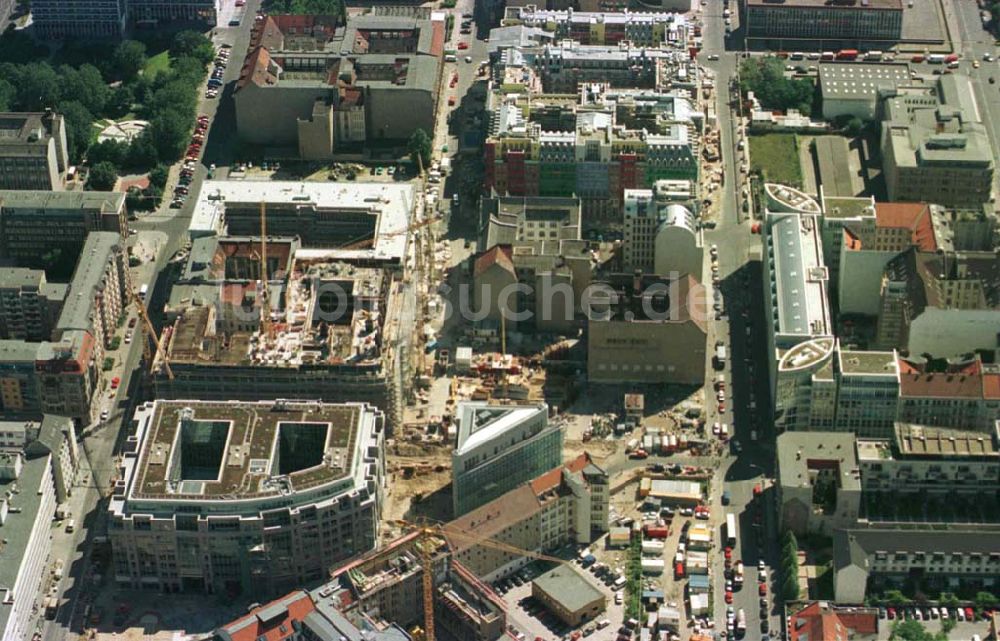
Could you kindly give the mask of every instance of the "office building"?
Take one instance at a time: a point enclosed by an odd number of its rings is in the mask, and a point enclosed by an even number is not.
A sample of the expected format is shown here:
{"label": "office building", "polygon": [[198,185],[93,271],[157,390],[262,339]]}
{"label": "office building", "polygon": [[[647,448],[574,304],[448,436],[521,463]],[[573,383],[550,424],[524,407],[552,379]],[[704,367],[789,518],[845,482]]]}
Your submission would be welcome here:
{"label": "office building", "polygon": [[531,596],[564,623],[574,629],[588,621],[592,621],[606,609],[606,595],[594,585],[588,577],[580,573],[573,565],[560,565],[535,578],[531,585]]}
{"label": "office building", "polygon": [[444,18],[427,20],[377,15],[352,16],[346,27],[340,27],[336,16],[270,15],[254,25],[249,49],[235,92],[237,132],[243,142],[292,149],[304,160],[328,160],[335,153],[356,153],[366,141],[406,141],[418,128],[433,135],[444,42]]}
{"label": "office building", "polygon": [[[597,229],[605,223],[620,224],[625,189],[651,188],[658,180],[696,180],[698,175],[698,134],[702,120],[684,95],[635,90],[612,89],[607,83],[612,72],[601,66],[594,67],[605,71],[605,80],[589,82],[578,88],[578,79],[570,79],[569,95],[542,98],[518,91],[495,97],[490,110],[491,129],[484,145],[486,171],[485,186],[501,195],[526,196],[579,197],[582,203],[584,227]],[[539,61],[544,69],[558,69],[559,65]]]}
{"label": "office building", "polygon": [[166,592],[201,591],[218,594],[236,590],[264,596],[323,579],[333,564],[372,549],[377,542],[384,482],[385,417],[369,405],[287,401],[217,402],[156,400],[137,408],[132,433],[127,435],[120,477],[109,506],[109,536],[114,552],[113,578],[120,589],[152,589]]}
{"label": "office building", "polygon": [[857,522],[861,503],[862,486],[854,435],[845,433],[815,432],[784,432],[777,439],[777,503],[779,507],[780,528],[791,530],[798,534],[817,533],[828,535],[838,529],[852,526]]}
{"label": "office building", "polygon": [[93,232],[114,232],[124,237],[127,232],[127,217],[124,193],[83,191],[59,192],[40,190],[0,191],[0,254],[25,267],[46,267],[41,258],[46,254],[56,251],[64,258],[75,260],[80,254],[88,235]]}
{"label": "office building", "polygon": [[164,22],[200,22],[213,27],[217,25],[222,4],[222,0],[127,0],[129,20],[138,27],[153,27]]}
{"label": "office building", "polygon": [[886,98],[882,105],[881,149],[887,192],[889,201],[926,202],[955,207],[977,207],[990,200],[995,166],[989,139],[978,108],[973,99],[972,86],[968,75],[946,74],[938,77],[935,84],[920,91],[901,92]]}
{"label": "office building", "polygon": [[560,465],[562,453],[563,430],[561,425],[550,425],[548,421],[548,406],[544,404],[516,406],[491,405],[485,402],[462,402],[456,410],[458,430],[455,448],[452,453],[452,490],[454,515],[458,517],[500,496],[526,482]]}
{"label": "office building", "polygon": [[903,0],[846,0],[834,2],[823,0],[745,0],[743,17],[748,39],[759,45],[777,48],[836,48],[841,45],[849,46],[893,44],[902,37]]}
{"label": "office building", "polygon": [[[682,13],[669,13],[673,11],[686,11],[690,9],[690,0],[662,0],[657,11],[593,11],[566,9],[548,9],[534,5],[518,6],[507,6],[501,25],[506,26],[522,25],[554,31],[556,40],[570,40],[585,45],[606,45],[615,46],[622,42],[628,42],[635,46],[655,48],[672,44],[682,46],[687,40],[691,27]],[[687,8],[669,8],[686,4]]]}
{"label": "office building", "polygon": [[0,447],[4,453],[22,453],[30,459],[46,456],[51,456],[52,461],[49,467],[57,504],[64,502],[73,492],[81,455],[76,438],[76,434],[72,418],[45,415],[39,420],[0,421]]}
{"label": "office building", "polygon": [[638,273],[632,274],[612,274],[601,279],[589,303],[590,312],[587,324],[588,379],[592,382],[615,383],[702,384],[705,377],[708,311],[707,292],[693,276],[685,274],[662,277]]}
{"label": "office building", "polygon": [[48,568],[51,545],[51,532],[56,502],[51,473],[52,457],[48,455],[24,458],[20,453],[5,453],[0,456],[0,509],[0,536],[5,541],[0,556],[0,595],[0,639],[15,641],[31,638],[36,624],[36,606],[43,579],[48,576]]}
{"label": "office building", "polygon": [[580,238],[581,203],[578,198],[538,197],[494,197],[481,200],[481,218],[484,222],[482,245],[486,251],[477,257],[473,265],[474,287],[474,309],[499,322],[501,313],[506,313],[507,328],[565,333],[575,328],[584,293],[600,260],[599,254],[592,249],[594,244]]}
{"label": "office building", "polygon": [[881,591],[901,587],[914,575],[920,575],[923,589],[936,593],[943,590],[953,592],[959,589],[991,589],[1000,570],[1000,553],[996,546],[997,531],[991,527],[975,530],[953,526],[946,529],[880,527],[865,529],[844,529],[833,532],[834,600],[842,604],[863,604],[868,589]]}
{"label": "office building", "polygon": [[12,339],[38,342],[50,339],[66,295],[67,288],[65,284],[47,282],[45,271],[23,268],[1,268],[0,273],[0,339],[8,340]]}
{"label": "office building", "polygon": [[881,101],[887,95],[895,93],[898,88],[912,84],[909,65],[904,63],[824,62],[819,64],[818,78],[822,101],[822,115],[825,120],[848,116],[870,121],[878,118]]}
{"label": "office building", "polygon": [[[14,112],[0,113],[0,189],[59,191],[64,189],[64,180],[69,163],[64,117],[49,110],[41,113],[25,112]],[[32,4],[33,13],[38,5]]]}
{"label": "office building", "polygon": [[624,192],[622,261],[625,271],[638,270],[663,276],[688,274],[701,281],[703,276],[704,254],[703,239],[697,217],[684,205],[670,201],[676,181],[658,181],[651,190],[629,189]]}
{"label": "office building", "polygon": [[826,601],[816,601],[808,604],[800,610],[791,614],[788,629],[788,641],[814,641],[820,639],[841,641],[846,638],[856,641],[876,641],[879,637],[879,612],[874,608],[839,607]]}
{"label": "office building", "polygon": [[424,626],[423,599],[423,574],[425,558],[431,558],[435,630],[438,638],[459,641],[497,641],[506,635],[506,607],[501,599],[456,560],[443,540],[437,537],[421,537],[418,532],[393,540],[383,549],[333,569],[330,580],[319,587],[308,591],[296,590],[270,603],[253,608],[248,614],[217,629],[211,641],[257,641],[294,630],[310,641],[411,641],[410,631]]}
{"label": "office building", "polygon": [[895,348],[915,356],[929,354],[937,358],[960,356],[978,350],[995,350],[998,346],[997,336],[1000,331],[1000,259],[995,252],[968,252],[924,251],[913,247],[889,261],[882,278],[875,343],[881,348]]}
{"label": "office building", "polygon": [[500,548],[475,544],[477,540],[487,539],[519,549],[544,553],[553,551],[568,544],[587,544],[607,532],[610,488],[608,474],[592,462],[588,454],[584,454],[562,466],[553,469],[450,522],[445,529],[457,560],[484,581],[493,581],[507,576],[531,562],[531,558]]}
{"label": "office building", "polygon": [[834,341],[830,338],[833,332],[827,292],[828,272],[823,260],[822,243],[818,216],[811,214],[765,212],[763,228],[764,242],[764,292],[768,362],[768,374],[776,425],[794,425],[801,418],[788,412],[799,404],[795,393],[802,388],[801,382],[821,367],[832,354]]}

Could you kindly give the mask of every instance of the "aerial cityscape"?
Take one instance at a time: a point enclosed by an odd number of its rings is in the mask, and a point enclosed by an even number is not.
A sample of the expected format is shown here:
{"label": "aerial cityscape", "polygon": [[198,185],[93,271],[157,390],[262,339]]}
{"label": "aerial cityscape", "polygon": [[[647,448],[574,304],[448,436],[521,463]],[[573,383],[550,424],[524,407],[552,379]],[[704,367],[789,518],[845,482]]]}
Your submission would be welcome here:
{"label": "aerial cityscape", "polygon": [[1000,2],[982,0],[0,0],[0,641],[1000,641]]}

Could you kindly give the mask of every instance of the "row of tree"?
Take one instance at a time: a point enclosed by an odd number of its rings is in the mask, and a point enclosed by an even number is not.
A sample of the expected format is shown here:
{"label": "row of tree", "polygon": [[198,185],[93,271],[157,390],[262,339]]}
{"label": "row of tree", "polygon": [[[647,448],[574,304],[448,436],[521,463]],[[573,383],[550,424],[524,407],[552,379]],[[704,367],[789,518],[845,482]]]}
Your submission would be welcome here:
{"label": "row of tree", "polygon": [[781,587],[784,600],[789,601],[799,600],[800,586],[798,578],[798,554],[799,550],[796,536],[791,530],[787,530],[781,540],[781,551],[779,559],[781,570],[782,582]]}

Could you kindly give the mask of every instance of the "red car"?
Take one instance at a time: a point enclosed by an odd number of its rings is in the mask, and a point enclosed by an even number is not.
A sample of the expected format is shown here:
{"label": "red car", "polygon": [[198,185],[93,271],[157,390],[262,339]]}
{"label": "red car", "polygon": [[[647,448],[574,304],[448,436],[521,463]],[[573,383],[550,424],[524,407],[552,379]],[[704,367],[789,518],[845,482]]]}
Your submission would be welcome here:
{"label": "red car", "polygon": [[456,102],[456,97],[451,95],[448,99],[448,105],[451,106],[455,106]]}
{"label": "red car", "polygon": [[724,555],[726,560],[731,560],[732,558],[732,548],[728,546],[724,548]]}
{"label": "red car", "polygon": [[728,605],[733,603],[733,595],[732,591],[726,591],[725,594],[725,601]]}
{"label": "red car", "polygon": [[763,597],[767,595],[767,588],[766,583],[760,583],[759,586],[758,593],[759,591],[759,596]]}
{"label": "red car", "polygon": [[121,381],[120,377],[117,377],[117,376],[112,379],[111,384],[111,389],[117,389],[119,386]]}
{"label": "red car", "polygon": [[463,42],[459,42],[457,48],[460,50],[466,50],[469,48],[469,44],[467,42],[461,41]]}

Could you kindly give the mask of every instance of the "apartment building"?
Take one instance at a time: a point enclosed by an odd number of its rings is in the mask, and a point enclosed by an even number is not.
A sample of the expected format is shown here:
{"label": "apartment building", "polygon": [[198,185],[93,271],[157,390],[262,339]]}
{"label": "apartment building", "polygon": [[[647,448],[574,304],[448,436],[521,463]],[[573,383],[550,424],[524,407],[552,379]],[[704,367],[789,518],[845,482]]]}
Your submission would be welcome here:
{"label": "apartment building", "polygon": [[994,424],[993,434],[904,423],[897,423],[893,439],[885,440],[858,439],[856,445],[864,493],[925,493],[951,496],[957,494],[995,496],[1000,488],[1000,423]]}
{"label": "apartment building", "polygon": [[966,429],[988,434],[992,433],[995,421],[1000,417],[1000,369],[995,364],[985,365],[978,356],[949,364],[942,370],[915,359],[900,359],[900,390],[898,420],[909,423]]}
{"label": "apartment building", "polygon": [[48,282],[44,271],[25,268],[2,268],[0,272],[0,340],[22,340],[36,342],[50,339],[66,296],[67,288],[65,284]]}
{"label": "apartment building", "polygon": [[593,463],[586,453],[563,466],[553,469],[452,521],[445,528],[456,559],[482,580],[490,582],[508,575],[529,563],[531,559],[520,554],[491,546],[476,545],[476,540],[489,539],[517,549],[541,552],[551,551],[567,544],[586,544],[607,531],[610,491],[607,473]]}
{"label": "apartment building", "polygon": [[62,503],[72,494],[80,457],[73,421],[69,418],[50,415],[45,415],[39,420],[20,420],[0,421],[0,450],[6,453],[22,453],[29,458],[44,456],[52,456],[50,468],[57,503]]}
{"label": "apartment building", "polygon": [[103,357],[103,349],[110,347],[120,320],[123,316],[130,301],[131,277],[125,245],[120,235],[112,232],[96,232],[88,235],[81,251],[79,260],[68,290],[68,294],[55,328],[57,335],[74,331],[89,332],[98,342],[96,356],[100,361]]}
{"label": "apartment building", "polygon": [[455,411],[458,430],[452,457],[452,486],[453,512],[456,517],[464,515],[543,473],[559,466],[561,462],[563,437],[562,426],[548,422],[548,406],[543,403],[535,405],[492,405],[486,402],[462,402]]}
{"label": "apartment building", "polygon": [[84,330],[61,331],[57,341],[38,343],[22,343],[34,352],[34,368],[41,413],[72,417],[86,424],[95,419],[99,409],[99,403],[94,403],[95,392],[99,389],[102,377],[101,371],[102,361],[96,356],[103,353],[102,339]]}
{"label": "apartment building", "polygon": [[591,309],[587,324],[588,379],[593,382],[616,383],[702,384],[705,380],[708,310],[707,292],[693,276],[685,274],[660,277],[637,272],[633,274],[610,274],[600,279],[589,304]]}
{"label": "apartment building", "polygon": [[989,527],[977,530],[966,530],[953,526],[946,529],[898,529],[893,527],[860,529],[840,529],[833,532],[833,561],[835,601],[842,604],[863,604],[868,588],[883,590],[902,586],[909,576],[919,575],[927,590],[942,589],[953,591],[960,586],[988,589],[994,585],[1000,569],[1000,553],[996,546],[997,531]]}
{"label": "apartment building", "polygon": [[[224,402],[156,400],[137,408],[132,432],[127,438],[120,477],[109,506],[109,536],[114,554],[114,581],[123,589],[152,589],[168,592],[199,591],[214,593],[237,590],[265,596],[323,579],[334,564],[372,549],[377,542],[384,485],[385,415],[368,405],[284,401]],[[243,452],[233,452],[231,443],[242,443]]]}
{"label": "apartment building", "polygon": [[[640,11],[578,11],[570,9],[548,9],[529,4],[525,6],[507,6],[501,25],[508,26],[522,25],[554,31],[556,40],[570,40],[585,45],[617,45],[622,42],[628,42],[636,46],[656,48],[672,44],[683,46],[692,30],[683,13],[669,13],[669,8],[661,6],[662,12]],[[690,9],[690,0],[686,3]]]}
{"label": "apartment building", "polygon": [[[41,113],[27,112],[12,112],[0,113],[0,189],[59,191],[64,189],[64,179],[69,164],[64,117],[49,110]],[[37,24],[37,4],[32,4],[32,10]],[[64,1],[53,4],[65,5]]]}
{"label": "apartment building", "polygon": [[3,555],[0,559],[0,583],[3,587],[0,603],[0,638],[12,641],[30,638],[35,628],[38,596],[48,572],[50,557],[52,520],[55,514],[56,500],[51,471],[52,456],[46,455],[23,458],[20,453],[3,453],[0,457],[0,509],[4,517],[0,523],[0,534],[4,541]]}
{"label": "apartment building", "polygon": [[352,17],[345,28],[339,25],[337,16],[268,16],[254,25],[250,45],[235,92],[237,131],[241,139],[250,143],[298,150],[300,157],[309,160],[329,159],[335,153],[357,151],[365,141],[406,141],[417,128],[433,134],[443,51],[445,26],[443,17],[428,20],[391,16],[369,15]]}
{"label": "apartment building", "polygon": [[923,251],[915,247],[899,255],[888,263],[882,278],[875,343],[882,348],[895,348],[913,355],[929,354],[939,359],[964,355],[977,350],[995,350],[998,346],[997,336],[1000,331],[1000,259],[995,252],[967,252]]}
{"label": "apartment building", "polygon": [[822,432],[786,432],[778,436],[777,484],[777,502],[779,506],[780,527],[801,534],[809,532],[829,535],[837,529],[854,526],[859,516],[862,492],[861,472],[855,447],[854,434]]}
{"label": "apartment building", "polygon": [[897,42],[902,36],[903,0],[849,0],[831,3],[826,0],[785,0],[778,2],[767,0],[745,0],[743,16],[748,39],[762,45],[777,48],[815,48],[884,43],[888,45]]}
{"label": "apartment building", "polygon": [[624,193],[622,260],[625,271],[638,270],[663,276],[675,274],[689,274],[700,282],[703,278],[704,254],[704,243],[697,218],[688,208],[680,204],[669,202],[667,189],[677,181],[658,181],[651,190],[627,189]]}
{"label": "apartment building", "polygon": [[127,215],[125,207],[125,194],[118,192],[93,192],[89,191],[54,192],[43,190],[0,191],[0,254],[15,261],[19,266],[39,268],[44,267],[41,256],[57,250],[64,257],[79,257],[88,234],[95,232],[114,232],[124,237],[127,233]]}
{"label": "apartment building", "polygon": [[938,77],[934,86],[918,91],[901,92],[887,97],[882,104],[881,146],[888,199],[892,201],[927,202],[956,207],[977,207],[990,200],[995,166],[987,132],[972,98],[971,80],[966,75],[946,74]]}

